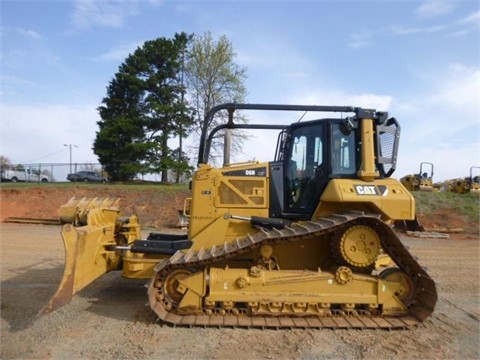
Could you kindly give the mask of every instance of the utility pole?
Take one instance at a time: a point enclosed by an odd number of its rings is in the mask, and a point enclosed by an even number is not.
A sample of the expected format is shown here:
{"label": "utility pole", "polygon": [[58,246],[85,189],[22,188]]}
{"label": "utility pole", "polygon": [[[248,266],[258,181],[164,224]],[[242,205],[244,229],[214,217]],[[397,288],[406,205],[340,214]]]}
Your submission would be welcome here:
{"label": "utility pole", "polygon": [[78,146],[76,145],[69,144],[65,144],[63,145],[69,148],[69,161],[70,169],[70,173],[72,173],[72,146],[78,148]]}
{"label": "utility pole", "polygon": [[[229,166],[230,164],[231,141],[231,129],[226,127],[224,137],[224,160],[223,167]],[[234,109],[229,108],[228,111],[228,124],[234,125],[233,124],[233,117]]]}

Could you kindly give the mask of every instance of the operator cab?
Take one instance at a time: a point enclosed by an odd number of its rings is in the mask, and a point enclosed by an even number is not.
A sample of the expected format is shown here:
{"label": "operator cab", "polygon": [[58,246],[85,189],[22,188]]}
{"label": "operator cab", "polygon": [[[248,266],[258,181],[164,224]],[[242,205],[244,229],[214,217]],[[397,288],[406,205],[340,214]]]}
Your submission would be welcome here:
{"label": "operator cab", "polygon": [[293,124],[280,133],[277,144],[277,150],[274,161],[270,163],[271,177],[271,199],[270,216],[294,219],[309,219],[318,203],[321,194],[331,178],[355,178],[359,167],[359,152],[357,136],[357,131],[345,119],[323,119]]}
{"label": "operator cab", "polygon": [[[228,109],[228,122],[213,129],[209,135],[202,134],[200,141],[198,164],[208,164],[209,153],[214,136],[222,129],[261,129],[280,130],[274,161],[269,162],[269,202],[268,207],[269,217],[296,220],[310,220],[318,204],[322,193],[331,179],[343,178],[369,182],[376,178],[390,177],[395,170],[400,128],[395,118],[388,118],[388,113],[356,107],[300,105],[256,104],[244,104],[228,103],[219,105],[208,111],[204,122],[209,123],[217,112]],[[354,116],[343,118],[331,118],[295,123],[289,126],[278,124],[234,124],[233,113],[237,110],[305,111],[337,113],[354,113]]]}
{"label": "operator cab", "polygon": [[395,169],[400,128],[395,118],[386,119],[386,113],[382,113],[383,117],[376,121],[373,131],[374,153],[370,155],[363,153],[361,126],[362,118],[357,117],[340,119],[341,118],[315,120],[307,122],[293,124],[280,132],[274,161],[270,163],[270,203],[269,216],[273,218],[279,217],[295,220],[306,220],[310,219],[320,201],[320,197],[330,180],[339,178],[356,179],[362,178],[362,161],[369,162],[371,157],[376,172],[375,177],[383,178],[390,177]]}

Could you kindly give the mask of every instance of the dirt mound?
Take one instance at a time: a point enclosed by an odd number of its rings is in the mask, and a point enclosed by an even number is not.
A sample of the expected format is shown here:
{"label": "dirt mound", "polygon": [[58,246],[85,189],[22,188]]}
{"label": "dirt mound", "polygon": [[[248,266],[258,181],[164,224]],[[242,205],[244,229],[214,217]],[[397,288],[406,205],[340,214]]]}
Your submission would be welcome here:
{"label": "dirt mound", "polygon": [[122,188],[108,185],[83,185],[65,187],[64,186],[47,186],[10,188],[9,187],[0,189],[0,222],[9,217],[25,217],[47,219],[58,218],[58,209],[72,197],[81,198],[85,197],[90,198],[120,198],[120,207],[124,215],[138,214],[142,226],[163,227],[175,226],[178,220],[178,210],[183,208],[184,198],[190,195],[188,190],[170,190],[167,185],[159,185],[158,188],[150,187],[135,189]]}
{"label": "dirt mound", "polygon": [[[172,189],[169,185],[124,187],[107,184],[103,185],[82,184],[74,186],[57,186],[49,184],[45,186],[29,187],[8,187],[0,189],[0,222],[9,217],[26,217],[46,219],[57,218],[59,208],[72,197],[81,198],[85,197],[90,198],[121,198],[120,207],[124,215],[138,214],[141,226],[150,227],[171,227],[176,225],[178,221],[178,210],[183,209],[184,199],[191,194],[188,190]],[[474,224],[464,216],[450,209],[441,209],[432,214],[417,213],[420,224],[426,229],[435,231],[435,229],[463,229],[461,236],[474,236],[478,237],[479,229],[478,223]],[[459,237],[453,233],[451,237]]]}
{"label": "dirt mound", "polygon": [[448,209],[439,209],[435,213],[429,214],[420,213],[417,215],[421,224],[427,229],[465,229],[475,230],[470,228],[472,224],[462,215]]}

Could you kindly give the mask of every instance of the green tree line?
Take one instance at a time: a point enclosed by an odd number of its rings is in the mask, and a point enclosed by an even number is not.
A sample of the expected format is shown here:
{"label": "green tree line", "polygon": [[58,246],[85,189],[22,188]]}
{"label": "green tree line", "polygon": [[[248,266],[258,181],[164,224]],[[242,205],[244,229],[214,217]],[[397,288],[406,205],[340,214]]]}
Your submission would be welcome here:
{"label": "green tree line", "polygon": [[[196,139],[216,126],[221,119],[216,119],[210,124],[204,124],[205,113],[212,107],[224,102],[244,102],[246,91],[244,83],[246,76],[246,68],[241,67],[234,62],[236,54],[230,41],[224,35],[215,40],[210,32],[199,36],[182,32],[169,39],[164,37],[147,41],[126,58],[108,85],[106,95],[98,108],[101,120],[97,122],[99,128],[94,141],[93,150],[112,181],[132,180],[137,174],[160,173],[162,181],[168,181],[168,173],[175,173],[175,181],[188,177],[192,170],[191,160],[183,147],[183,139],[190,135]],[[233,151],[240,148],[243,139],[241,135],[233,140]],[[172,139],[178,140],[178,146],[171,146]],[[217,145],[218,141],[213,144],[214,152]]]}

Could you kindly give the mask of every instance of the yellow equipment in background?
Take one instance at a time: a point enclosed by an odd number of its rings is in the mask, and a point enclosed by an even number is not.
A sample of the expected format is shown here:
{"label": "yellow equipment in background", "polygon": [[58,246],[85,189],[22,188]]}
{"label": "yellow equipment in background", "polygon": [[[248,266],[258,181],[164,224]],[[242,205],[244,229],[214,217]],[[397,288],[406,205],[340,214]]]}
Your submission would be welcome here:
{"label": "yellow equipment in background", "polygon": [[[179,235],[153,233],[141,240],[137,216],[122,217],[115,200],[73,200],[61,208],[66,259],[65,273],[57,293],[44,309],[44,314],[68,302],[76,292],[105,272],[119,269],[126,278],[149,278],[148,295],[150,307],[164,322],[186,326],[358,328],[404,328],[416,325],[431,315],[436,303],[437,295],[435,283],[402,244],[391,228],[394,220],[415,220],[415,199],[401,183],[390,177],[395,170],[400,129],[398,122],[386,113],[357,107],[296,105],[246,104],[229,103],[210,109],[205,119],[208,123],[221,111],[228,111],[229,122],[216,128],[200,141],[198,167],[192,178],[190,198],[186,200],[184,212],[188,217],[188,233]],[[253,161],[216,168],[209,164],[209,153],[213,137],[224,129],[266,129],[280,131],[274,159],[268,162]],[[232,117],[237,110],[293,111],[349,114],[342,117],[331,117],[285,125],[251,124],[235,124]]]}
{"label": "yellow equipment in background", "polygon": [[409,191],[439,191],[439,189],[433,185],[433,171],[434,167],[433,163],[427,162],[421,162],[420,166],[420,170],[418,174],[413,174],[407,175],[401,178],[400,181],[405,187]]}
{"label": "yellow equipment in background", "polygon": [[[480,177],[479,173],[480,167],[476,166],[472,166],[470,169],[470,176],[461,179],[457,179],[449,181],[448,186],[449,190],[456,193],[461,194],[473,192],[480,193]],[[474,175],[474,169],[477,169],[477,175]]]}

